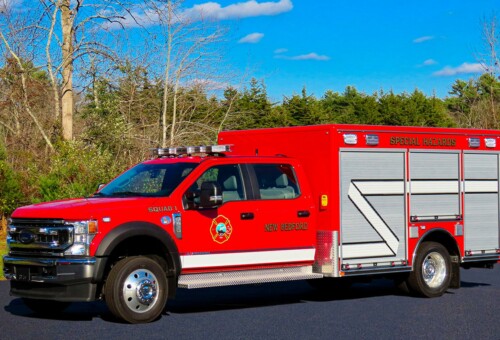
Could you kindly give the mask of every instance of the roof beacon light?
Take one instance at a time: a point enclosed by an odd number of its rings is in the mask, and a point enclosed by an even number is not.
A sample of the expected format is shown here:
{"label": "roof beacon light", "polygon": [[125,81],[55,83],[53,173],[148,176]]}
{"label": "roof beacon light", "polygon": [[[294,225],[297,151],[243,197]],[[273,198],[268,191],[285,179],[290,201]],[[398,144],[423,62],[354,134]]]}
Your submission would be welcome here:
{"label": "roof beacon light", "polygon": [[355,134],[345,134],[343,135],[344,141],[344,143],[350,145],[356,145],[357,143],[357,135]]}
{"label": "roof beacon light", "polygon": [[155,157],[168,157],[183,156],[195,154],[217,154],[222,153],[231,152],[230,145],[213,145],[209,146],[192,146],[180,147],[158,148],[152,149],[153,155]]}
{"label": "roof beacon light", "polygon": [[495,148],[496,146],[496,139],[494,138],[485,138],[485,143],[486,147],[491,148]]}

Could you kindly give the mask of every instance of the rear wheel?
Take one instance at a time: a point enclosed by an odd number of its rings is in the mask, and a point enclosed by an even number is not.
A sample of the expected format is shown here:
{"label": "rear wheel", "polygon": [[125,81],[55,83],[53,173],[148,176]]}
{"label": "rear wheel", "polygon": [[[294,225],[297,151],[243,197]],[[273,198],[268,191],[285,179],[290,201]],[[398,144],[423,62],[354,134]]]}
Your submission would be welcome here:
{"label": "rear wheel", "polygon": [[431,242],[426,242],[421,245],[418,251],[415,261],[413,270],[410,274],[407,282],[410,289],[419,295],[426,297],[437,297],[443,295],[449,287],[451,280],[451,262],[449,254],[445,247],[439,243]]}
{"label": "rear wheel", "polygon": [[167,297],[167,280],[166,275],[163,269],[157,262],[150,258],[141,256],[136,256],[120,260],[111,270],[108,276],[104,289],[105,300],[108,307],[113,314],[119,319],[131,323],[144,323],[153,321],[159,317],[166,303]]}

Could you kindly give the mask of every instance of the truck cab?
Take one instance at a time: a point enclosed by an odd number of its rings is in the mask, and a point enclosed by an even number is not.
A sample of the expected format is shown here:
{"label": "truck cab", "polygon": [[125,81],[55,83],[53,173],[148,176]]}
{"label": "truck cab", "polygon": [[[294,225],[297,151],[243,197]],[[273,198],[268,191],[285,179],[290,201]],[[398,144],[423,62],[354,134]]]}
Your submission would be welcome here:
{"label": "truck cab", "polygon": [[[70,301],[90,301],[104,297],[111,311],[119,318],[131,322],[147,322],[157,317],[163,308],[168,296],[173,296],[177,287],[195,288],[240,283],[260,282],[281,276],[285,279],[314,277],[311,270],[304,275],[302,268],[311,268],[314,261],[316,236],[314,223],[315,209],[302,167],[296,160],[284,157],[229,157],[230,146],[213,146],[214,150],[158,149],[154,158],[136,165],[119,176],[90,197],[37,204],[19,208],[12,214],[8,235],[9,253],[4,259],[4,275],[11,280],[11,294],[23,297],[30,308],[38,310],[59,305],[64,308]],[[256,270],[263,271],[260,278],[255,279]],[[291,274],[280,273],[285,267]]]}

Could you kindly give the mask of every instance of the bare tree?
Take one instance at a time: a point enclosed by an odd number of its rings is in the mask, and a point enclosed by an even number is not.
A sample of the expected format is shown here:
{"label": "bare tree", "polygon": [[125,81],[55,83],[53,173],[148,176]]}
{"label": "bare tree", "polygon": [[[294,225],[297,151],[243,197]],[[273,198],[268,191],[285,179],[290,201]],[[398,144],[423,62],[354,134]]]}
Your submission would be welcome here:
{"label": "bare tree", "polygon": [[500,83],[497,81],[500,80],[499,73],[500,75],[500,60],[497,52],[500,40],[499,38],[500,34],[498,30],[498,21],[495,13],[493,14],[489,20],[485,19],[482,24],[482,29],[483,39],[487,53],[486,62],[483,62],[483,65],[491,77],[488,86],[489,106],[487,111],[490,111],[489,119],[492,123],[491,127],[498,128],[498,106],[500,106]]}
{"label": "bare tree", "polygon": [[[196,107],[191,105],[185,106],[188,102],[180,98],[186,93],[185,89],[190,88],[204,91],[208,79],[214,84],[217,80],[215,67],[219,66],[222,56],[220,44],[224,35],[224,30],[215,22],[203,17],[203,12],[197,17],[187,16],[183,10],[181,0],[166,0],[164,1],[145,1],[141,9],[143,13],[148,14],[142,16],[144,28],[151,30],[150,36],[157,43],[159,55],[162,59],[159,62],[162,67],[163,93],[161,116],[161,131],[160,144],[164,147],[178,143],[189,135],[199,134],[212,135],[218,130],[213,128],[213,117],[198,117],[197,127],[192,126],[193,121],[189,119]],[[161,34],[156,34],[151,26],[158,27]]]}
{"label": "bare tree", "polygon": [[[16,9],[4,3],[1,12],[0,40],[3,48],[10,57],[18,71],[20,83],[20,100],[22,104],[22,108],[29,116],[34,123],[40,135],[43,139],[50,150],[55,150],[46,129],[40,120],[40,112],[37,113],[34,107],[33,102],[29,97],[30,70],[26,68],[30,64],[34,54],[29,55],[37,46],[36,41],[39,31],[36,26],[36,17],[25,15],[21,17],[16,17],[14,13]],[[14,115],[15,129],[3,121],[2,125],[18,136],[20,129],[19,113],[14,105]],[[30,52],[29,48],[33,49]]]}
{"label": "bare tree", "polygon": [[74,34],[74,22],[83,0],[76,0],[73,8],[71,8],[71,0],[61,0],[57,4],[61,12],[62,44],[62,95],[61,99],[62,113],[62,132],[64,140],[71,140],[73,137],[73,113],[74,109],[73,86],[73,64],[75,56],[74,53],[74,44],[73,40]]}
{"label": "bare tree", "polygon": [[482,22],[482,32],[483,40],[486,51],[485,57],[480,60],[487,72],[494,76],[498,76],[500,72],[500,61],[497,50],[498,50],[500,41],[500,32],[498,29],[498,20],[496,14],[494,14],[488,19],[484,19]]}

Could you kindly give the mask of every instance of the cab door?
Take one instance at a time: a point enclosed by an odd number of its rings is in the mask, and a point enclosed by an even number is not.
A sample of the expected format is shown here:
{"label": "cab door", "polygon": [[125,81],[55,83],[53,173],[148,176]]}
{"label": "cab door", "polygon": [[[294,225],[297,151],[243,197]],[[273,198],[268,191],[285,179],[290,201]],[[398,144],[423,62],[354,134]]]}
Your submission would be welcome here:
{"label": "cab door", "polygon": [[[199,271],[229,269],[274,266],[278,264],[312,261],[314,257],[312,246],[314,239],[308,220],[311,214],[307,205],[300,197],[294,174],[290,183],[284,177],[278,178],[279,172],[286,177],[286,173],[279,171],[279,164],[264,168],[247,164],[219,164],[209,168],[193,182],[185,194],[184,200],[191,201],[182,213],[182,240],[179,242],[183,271],[195,272]],[[222,204],[216,208],[204,209],[199,206],[199,193],[203,183],[211,182],[221,189]],[[275,174],[274,185],[262,189],[268,189],[261,194],[256,185],[260,181],[256,177],[263,171]],[[303,218],[298,216],[302,210]]]}
{"label": "cab door", "polygon": [[261,247],[268,250],[273,254],[275,263],[289,264],[294,263],[311,264],[314,260],[316,234],[314,222],[316,215],[308,189],[303,185],[299,184],[295,168],[290,164],[280,162],[278,163],[258,163],[249,165],[249,174],[253,181],[252,185],[254,197],[248,213],[253,213],[257,232],[258,242]]}
{"label": "cab door", "polygon": [[[183,197],[185,208],[180,217],[182,221],[182,239],[178,242],[183,270],[194,271],[207,270],[224,267],[228,268],[239,265],[251,265],[254,261],[249,253],[255,248],[252,239],[255,232],[252,217],[244,214],[248,209],[247,180],[244,179],[242,166],[238,164],[220,164],[208,168],[190,185]],[[204,183],[213,183],[221,190],[222,204],[214,208],[204,208],[200,206],[200,199],[201,189]]]}

